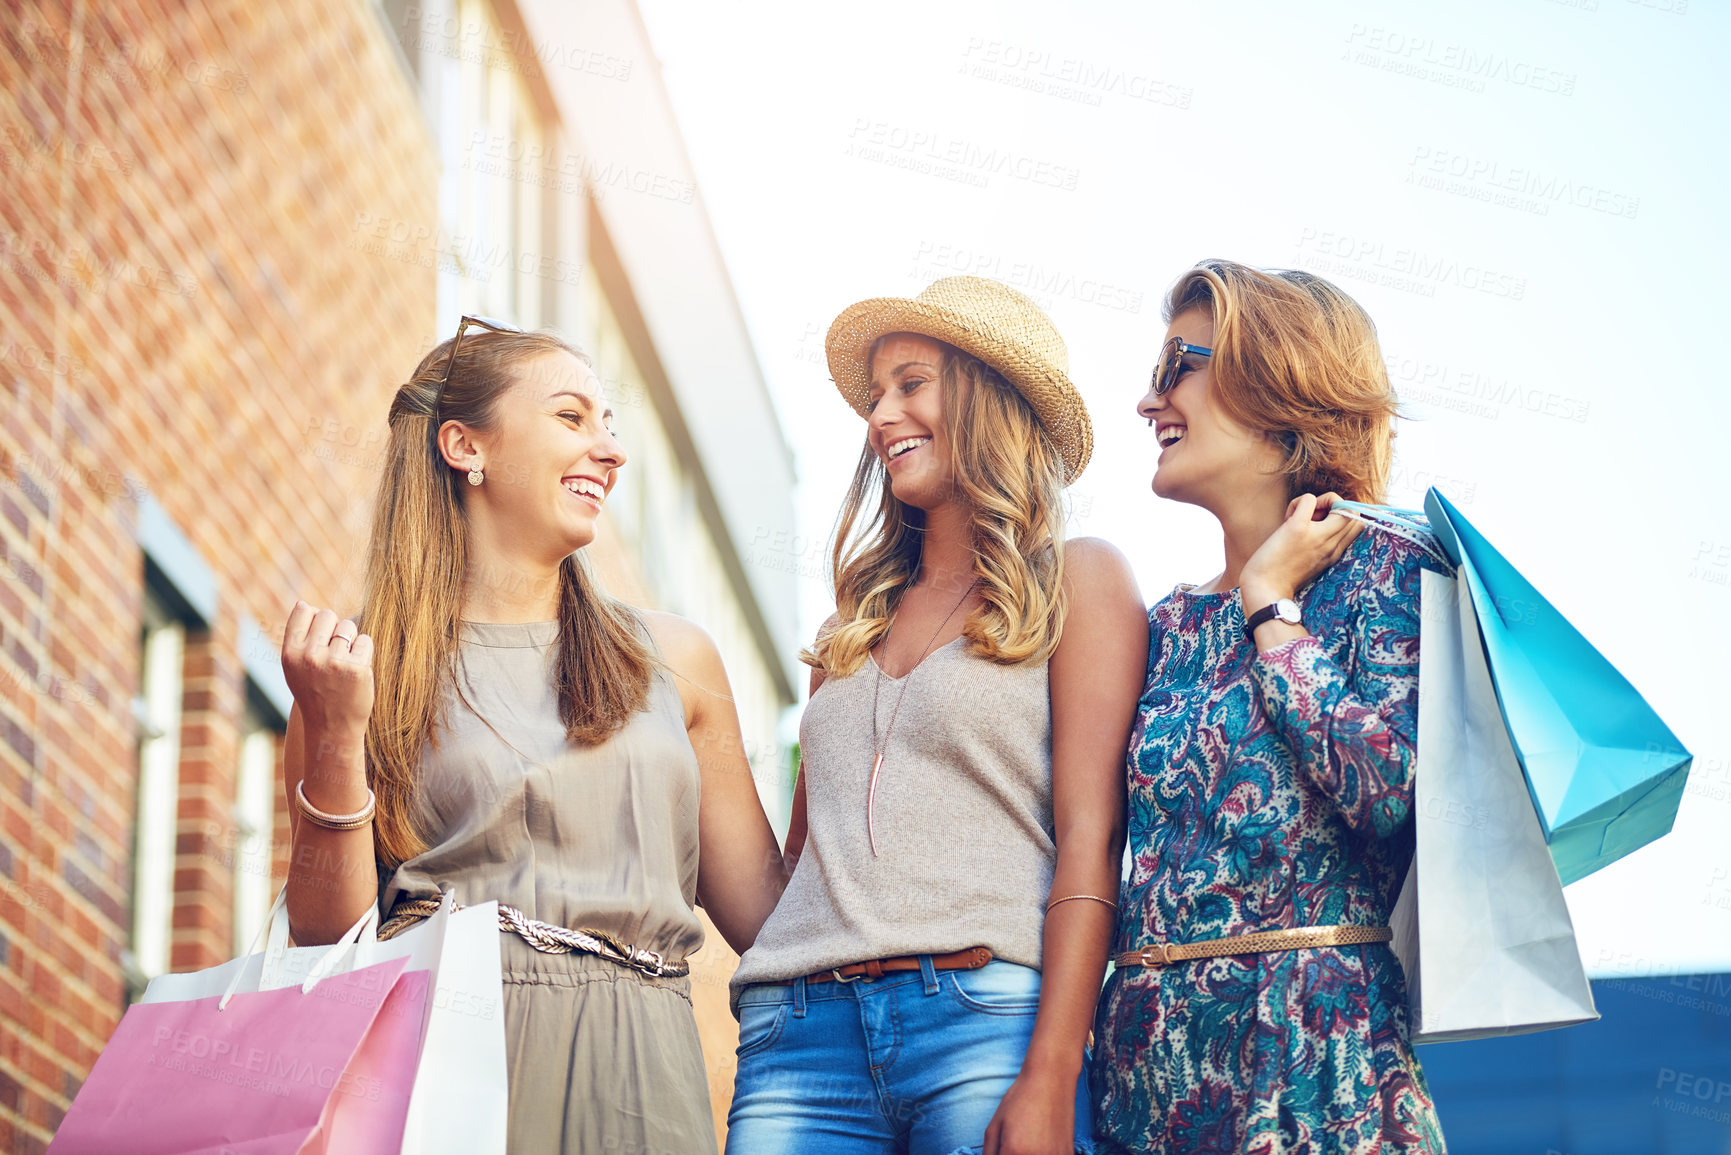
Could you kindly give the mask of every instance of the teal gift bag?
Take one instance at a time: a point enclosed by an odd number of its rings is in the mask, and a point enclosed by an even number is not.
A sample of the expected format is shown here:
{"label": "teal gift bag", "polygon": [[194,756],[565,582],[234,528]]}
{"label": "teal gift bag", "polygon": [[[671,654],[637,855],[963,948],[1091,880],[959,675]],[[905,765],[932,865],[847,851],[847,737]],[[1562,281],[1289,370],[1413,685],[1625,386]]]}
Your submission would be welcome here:
{"label": "teal gift bag", "polygon": [[[1468,586],[1502,716],[1562,883],[1577,881],[1671,831],[1692,757],[1634,687],[1433,487],[1424,498],[1430,532]],[[1399,512],[1342,503],[1379,521]]]}

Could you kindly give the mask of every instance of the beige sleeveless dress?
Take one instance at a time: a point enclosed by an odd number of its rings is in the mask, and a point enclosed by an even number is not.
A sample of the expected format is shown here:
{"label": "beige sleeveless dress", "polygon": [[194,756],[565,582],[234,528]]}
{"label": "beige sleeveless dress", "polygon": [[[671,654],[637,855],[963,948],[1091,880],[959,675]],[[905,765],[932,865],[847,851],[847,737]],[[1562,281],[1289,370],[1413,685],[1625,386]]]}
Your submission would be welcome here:
{"label": "beige sleeveless dress", "polygon": [[[702,946],[703,932],[693,909],[698,865],[699,773],[676,686],[664,671],[654,675],[648,707],[605,743],[585,749],[566,742],[551,681],[557,622],[463,625],[454,686],[447,690],[447,725],[423,752],[417,798],[432,846],[381,881],[382,915],[401,897],[433,897],[450,888],[461,905],[496,899],[546,923],[606,932],[679,961]],[[585,954],[543,955],[512,933],[500,933],[510,1104],[509,1150],[515,1155],[603,1152],[706,1155],[716,1150],[705,1069],[687,979],[655,979]]]}

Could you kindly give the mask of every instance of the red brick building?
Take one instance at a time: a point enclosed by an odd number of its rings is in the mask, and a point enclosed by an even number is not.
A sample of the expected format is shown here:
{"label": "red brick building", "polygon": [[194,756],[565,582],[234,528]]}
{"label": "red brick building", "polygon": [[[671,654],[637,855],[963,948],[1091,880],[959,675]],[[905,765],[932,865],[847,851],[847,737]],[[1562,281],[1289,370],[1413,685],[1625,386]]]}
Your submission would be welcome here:
{"label": "red brick building", "polygon": [[[238,953],[281,879],[287,850],[276,742],[287,707],[274,638],[294,598],[353,606],[389,395],[471,300],[501,296],[388,234],[398,223],[448,220],[451,162],[426,111],[432,23],[418,10],[351,2],[111,4],[64,0],[11,5],[0,27],[0,679],[0,1151],[43,1150],[131,996],[151,974],[211,966]],[[755,664],[759,720],[745,725],[767,764],[779,757],[772,723],[793,697],[778,648],[786,629],[763,614],[765,574],[741,566],[733,542],[744,522],[680,416],[680,350],[667,345],[650,295],[632,285],[654,274],[631,240],[645,210],[625,193],[558,204],[546,193],[523,217],[550,228],[574,218],[557,245],[537,231],[542,255],[573,252],[582,279],[530,261],[533,293],[509,295],[521,321],[573,329],[642,412],[631,418],[669,447],[659,487],[675,483],[706,561],[662,560],[662,570],[717,574],[691,606],[640,561],[653,547],[641,525],[609,530],[599,561],[621,592],[692,614],[715,633],[732,670]],[[536,45],[510,3],[485,6],[509,34],[489,47],[483,78],[511,71],[546,137],[571,150],[579,132],[559,116],[558,93],[508,57]],[[647,211],[683,212],[686,227],[708,229],[689,191]],[[708,981],[709,1002],[723,998],[725,969]],[[685,171],[651,188],[694,189]],[[624,81],[658,86],[652,63]],[[393,222],[375,244],[359,222]],[[742,336],[741,374],[757,372]]]}
{"label": "red brick building", "polygon": [[[361,464],[307,450],[359,439],[427,343],[435,290],[433,271],[379,263],[347,249],[354,197],[392,206],[405,218],[434,214],[437,168],[398,61],[365,6],[330,2],[281,6],[25,4],[1,24],[0,369],[5,419],[0,438],[0,1088],[0,1150],[41,1150],[128,1002],[128,972],[207,967],[233,955],[236,893],[261,864],[247,861],[248,832],[237,816],[237,774],[248,734],[281,727],[266,636],[296,595],[353,596],[351,556],[371,482]],[[133,909],[138,870],[169,873],[171,903]],[[152,798],[139,797],[141,761],[160,767]],[[136,811],[167,800],[169,822]]]}

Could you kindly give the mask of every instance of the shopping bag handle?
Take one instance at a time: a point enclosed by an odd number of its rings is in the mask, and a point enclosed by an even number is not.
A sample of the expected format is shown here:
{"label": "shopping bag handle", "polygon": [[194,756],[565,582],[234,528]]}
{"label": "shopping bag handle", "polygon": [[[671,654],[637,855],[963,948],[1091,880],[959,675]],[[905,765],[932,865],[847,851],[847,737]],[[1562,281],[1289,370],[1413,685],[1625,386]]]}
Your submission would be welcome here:
{"label": "shopping bag handle", "polygon": [[[247,960],[258,954],[261,940],[265,940],[266,947],[264,957],[269,958],[280,949],[277,939],[277,927],[281,923],[282,946],[286,946],[287,933],[286,896],[287,884],[285,880],[247,949],[239,958],[240,965],[235,968],[235,972],[218,1004],[218,1011],[225,1010],[230,1000],[237,991],[247,970]],[[261,958],[261,972],[264,963]]]}
{"label": "shopping bag handle", "polygon": [[302,985],[302,993],[310,993],[319,981],[334,972],[340,958],[351,950],[355,952],[357,966],[370,965],[372,953],[371,944],[376,944],[376,933],[379,922],[378,905],[374,901],[367,910],[319,960],[310,970]]}
{"label": "shopping bag handle", "polygon": [[1392,534],[1420,547],[1432,559],[1444,567],[1447,574],[1453,575],[1456,566],[1437,541],[1435,535],[1420,519],[1424,516],[1422,512],[1347,500],[1336,500],[1328,511],[1352,518],[1372,527]]}
{"label": "shopping bag handle", "polygon": [[[286,880],[273,902],[267,917],[255,935],[218,1004],[218,1011],[224,1010],[238,989],[247,970],[246,961],[258,952],[260,938],[266,938],[266,948],[260,963],[261,970],[270,959],[279,957],[286,951],[289,932],[286,904]],[[375,943],[378,920],[377,904],[375,903],[318,959],[302,986],[303,993],[311,990],[318,980],[331,973],[341,955],[351,949],[361,951],[370,961],[371,951],[363,945],[363,939]]]}

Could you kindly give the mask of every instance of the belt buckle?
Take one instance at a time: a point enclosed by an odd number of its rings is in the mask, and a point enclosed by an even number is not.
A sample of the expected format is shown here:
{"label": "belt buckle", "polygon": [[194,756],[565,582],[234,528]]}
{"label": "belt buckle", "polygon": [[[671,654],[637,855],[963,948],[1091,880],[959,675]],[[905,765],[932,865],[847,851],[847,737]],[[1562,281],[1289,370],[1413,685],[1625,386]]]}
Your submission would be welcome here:
{"label": "belt buckle", "polygon": [[1170,954],[1171,942],[1162,942],[1157,944],[1146,946],[1141,950],[1141,966],[1146,967],[1162,967],[1170,965],[1175,961]]}
{"label": "belt buckle", "polygon": [[852,976],[843,976],[840,972],[840,967],[835,968],[831,968],[831,973],[837,982],[845,984],[856,982],[870,977],[864,974]]}
{"label": "belt buckle", "polygon": [[659,952],[643,948],[637,948],[638,961],[643,970],[651,977],[663,977],[665,973],[665,959]]}

